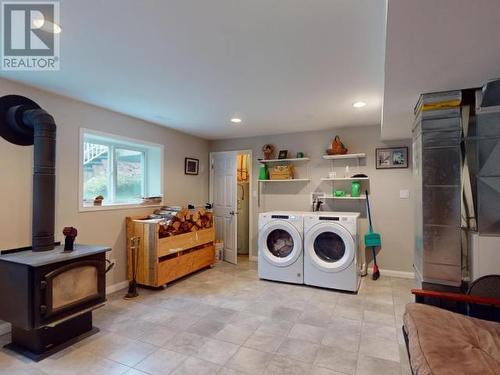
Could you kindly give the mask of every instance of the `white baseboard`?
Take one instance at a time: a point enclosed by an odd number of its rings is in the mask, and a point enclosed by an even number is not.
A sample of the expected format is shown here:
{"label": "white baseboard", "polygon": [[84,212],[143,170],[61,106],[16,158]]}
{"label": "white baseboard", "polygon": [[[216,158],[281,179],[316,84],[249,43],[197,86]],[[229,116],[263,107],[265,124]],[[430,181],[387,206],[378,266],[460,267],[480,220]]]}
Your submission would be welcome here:
{"label": "white baseboard", "polygon": [[128,287],[129,283],[126,279],[125,281],[120,282],[112,285],[106,286],[106,295],[113,293],[120,290],[124,289]]}
{"label": "white baseboard", "polygon": [[[413,279],[416,277],[415,276],[414,272],[410,272],[393,270],[383,269],[379,269],[380,274],[384,276],[395,277],[403,278],[408,279]],[[372,275],[373,271],[372,267],[369,267],[368,274]]]}
{"label": "white baseboard", "polygon": [[0,336],[5,334],[10,333],[11,329],[11,325],[8,323],[4,323],[0,324]]}

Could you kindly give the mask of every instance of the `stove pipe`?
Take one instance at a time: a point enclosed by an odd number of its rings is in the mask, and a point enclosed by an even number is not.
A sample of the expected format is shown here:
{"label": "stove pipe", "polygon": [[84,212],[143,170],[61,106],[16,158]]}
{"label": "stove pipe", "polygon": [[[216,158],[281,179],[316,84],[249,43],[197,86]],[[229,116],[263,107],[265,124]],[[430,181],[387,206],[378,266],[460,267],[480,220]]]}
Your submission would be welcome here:
{"label": "stove pipe", "polygon": [[32,230],[32,251],[45,251],[54,249],[55,205],[55,165],[56,143],[56,125],[52,116],[42,109],[34,102],[27,98],[15,95],[9,95],[0,98],[0,136],[14,144],[25,146],[34,145],[34,156]]}

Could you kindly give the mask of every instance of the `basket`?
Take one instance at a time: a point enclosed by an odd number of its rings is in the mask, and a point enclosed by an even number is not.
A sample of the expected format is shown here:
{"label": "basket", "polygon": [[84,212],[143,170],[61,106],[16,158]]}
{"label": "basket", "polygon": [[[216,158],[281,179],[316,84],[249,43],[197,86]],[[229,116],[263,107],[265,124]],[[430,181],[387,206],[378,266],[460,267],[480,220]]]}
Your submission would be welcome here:
{"label": "basket", "polygon": [[341,141],[339,136],[335,136],[334,140],[332,143],[331,148],[326,151],[330,155],[341,155],[345,154],[349,151],[348,150]]}
{"label": "basket", "polygon": [[294,177],[293,170],[293,166],[289,165],[278,165],[269,170],[269,175],[271,180],[280,180],[293,179]]}

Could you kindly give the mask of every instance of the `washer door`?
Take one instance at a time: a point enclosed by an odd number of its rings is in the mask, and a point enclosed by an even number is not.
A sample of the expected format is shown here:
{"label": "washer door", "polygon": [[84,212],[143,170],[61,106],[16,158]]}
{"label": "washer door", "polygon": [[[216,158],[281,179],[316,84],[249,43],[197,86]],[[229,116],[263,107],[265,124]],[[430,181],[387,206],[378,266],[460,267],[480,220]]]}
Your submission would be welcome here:
{"label": "washer door", "polygon": [[263,226],[259,234],[259,243],[263,258],[274,266],[285,267],[295,262],[301,254],[302,250],[302,239],[300,234],[296,228],[289,222],[281,220],[276,220],[268,223]]}
{"label": "washer door", "polygon": [[355,242],[352,236],[347,229],[340,225],[335,223],[322,223],[314,226],[306,233],[304,244],[305,250],[310,258],[313,265],[322,271],[331,272],[339,272],[350,266],[354,259],[356,253]]}

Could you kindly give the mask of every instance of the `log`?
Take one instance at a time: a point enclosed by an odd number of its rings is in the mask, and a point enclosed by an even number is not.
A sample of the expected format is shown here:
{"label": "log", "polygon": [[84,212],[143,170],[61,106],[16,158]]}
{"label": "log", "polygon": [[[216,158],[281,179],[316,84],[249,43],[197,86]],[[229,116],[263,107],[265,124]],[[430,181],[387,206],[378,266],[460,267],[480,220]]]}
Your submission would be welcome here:
{"label": "log", "polygon": [[193,225],[192,223],[185,221],[187,222],[182,223],[181,227],[181,231],[184,232],[189,232],[191,228]]}
{"label": "log", "polygon": [[160,225],[159,230],[160,237],[165,237],[197,231],[201,229],[211,228],[213,225],[213,214],[202,208],[199,208],[195,210],[190,210],[183,208],[166,224]]}
{"label": "log", "polygon": [[185,222],[187,218],[187,216],[189,212],[187,209],[183,208],[176,214],[176,216],[181,222]]}

